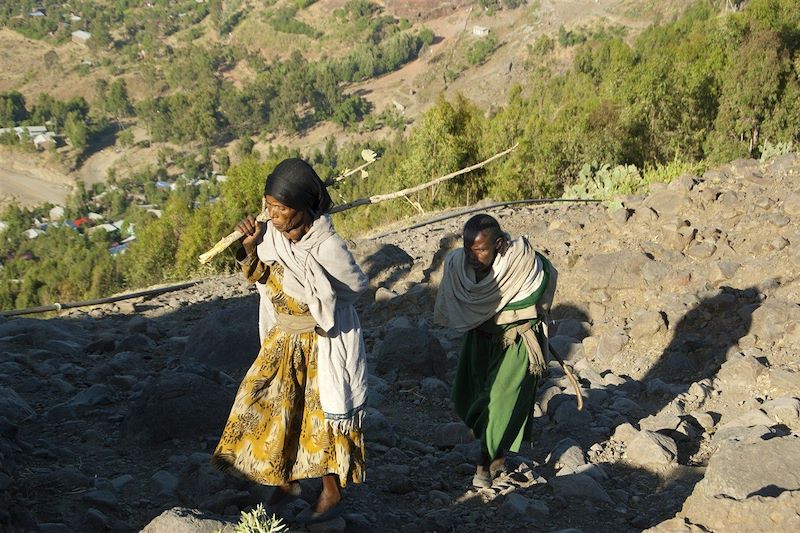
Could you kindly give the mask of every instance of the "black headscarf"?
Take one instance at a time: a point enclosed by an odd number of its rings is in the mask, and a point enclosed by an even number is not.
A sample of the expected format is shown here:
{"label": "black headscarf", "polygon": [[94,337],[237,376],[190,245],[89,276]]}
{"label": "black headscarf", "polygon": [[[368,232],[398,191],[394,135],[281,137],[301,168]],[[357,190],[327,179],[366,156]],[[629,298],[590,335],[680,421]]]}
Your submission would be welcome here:
{"label": "black headscarf", "polygon": [[329,210],[332,202],[324,184],[312,167],[306,162],[298,158],[291,158],[281,161],[267,177],[264,194],[273,197],[286,206],[299,211],[308,211],[316,218]]}

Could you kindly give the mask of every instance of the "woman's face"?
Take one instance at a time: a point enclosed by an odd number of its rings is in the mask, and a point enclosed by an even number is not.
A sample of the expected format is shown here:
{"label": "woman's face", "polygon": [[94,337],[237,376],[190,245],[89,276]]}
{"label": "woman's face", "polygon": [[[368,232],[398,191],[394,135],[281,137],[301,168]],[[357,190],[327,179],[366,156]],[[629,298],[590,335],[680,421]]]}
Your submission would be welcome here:
{"label": "woman's face", "polygon": [[269,215],[273,226],[279,231],[283,233],[293,240],[299,240],[306,231],[301,231],[305,225],[306,212],[296,210],[283,204],[275,198],[269,195],[265,195],[265,200]]}

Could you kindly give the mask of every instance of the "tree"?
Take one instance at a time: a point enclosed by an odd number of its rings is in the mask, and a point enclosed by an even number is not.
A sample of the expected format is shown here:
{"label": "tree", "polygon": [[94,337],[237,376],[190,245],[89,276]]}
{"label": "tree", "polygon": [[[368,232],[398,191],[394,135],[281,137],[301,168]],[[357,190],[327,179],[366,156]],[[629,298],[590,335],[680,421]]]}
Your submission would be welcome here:
{"label": "tree", "polygon": [[107,96],[108,92],[108,81],[104,78],[98,78],[95,83],[95,98],[96,106],[107,112],[106,105]]}
{"label": "tree", "polygon": [[71,145],[78,150],[82,150],[87,146],[89,133],[88,128],[83,119],[78,113],[73,111],[68,114],[65,121],[64,130]]}
{"label": "tree", "polygon": [[50,50],[44,54],[43,59],[46,66],[48,70],[53,70],[59,67],[59,59],[57,54],[54,50]]}
{"label": "tree", "polygon": [[129,99],[126,82],[121,78],[117,78],[109,86],[105,99],[104,106],[106,110],[114,116],[119,125],[122,117],[130,116],[133,112],[133,107]]}
{"label": "tree", "polygon": [[0,126],[5,127],[12,127],[17,125],[28,118],[28,112],[25,106],[25,100],[23,95],[17,91],[9,91],[11,92],[0,93]]}
{"label": "tree", "polygon": [[216,155],[219,172],[223,174],[227,172],[230,167],[230,157],[228,151],[225,149],[218,150]]}
{"label": "tree", "polygon": [[[400,185],[405,186],[418,184],[467,166],[479,160],[478,143],[481,135],[480,114],[477,108],[459,94],[454,103],[441,99],[423,115],[419,125],[412,132],[409,141],[409,149],[405,159],[399,169]],[[429,204],[434,204],[444,184],[427,190]],[[457,180],[451,186],[457,189],[462,180]]]}
{"label": "tree", "polygon": [[253,95],[248,91],[238,91],[230,81],[224,81],[219,90],[219,112],[227,123],[229,131],[236,136],[256,134],[262,124],[261,116],[258,110],[258,103]]}
{"label": "tree", "polygon": [[779,36],[773,30],[757,30],[748,35],[733,53],[729,66],[722,78],[722,94],[720,98],[720,107],[715,126],[717,142],[715,149],[718,159],[747,154],[752,157],[759,145],[761,126],[781,100],[783,81],[791,71],[791,65],[781,44]]}

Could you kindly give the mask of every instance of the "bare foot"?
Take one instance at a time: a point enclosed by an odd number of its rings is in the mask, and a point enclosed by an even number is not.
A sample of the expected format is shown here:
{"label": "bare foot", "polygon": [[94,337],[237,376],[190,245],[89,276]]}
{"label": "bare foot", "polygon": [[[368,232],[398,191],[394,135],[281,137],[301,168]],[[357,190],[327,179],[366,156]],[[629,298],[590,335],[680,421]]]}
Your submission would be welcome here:
{"label": "bare foot", "polygon": [[322,477],[322,491],[313,509],[314,513],[323,513],[335,507],[342,499],[338,475],[334,474],[328,474]]}
{"label": "bare foot", "polygon": [[476,473],[473,477],[472,482],[473,486],[479,488],[488,488],[492,486],[492,479],[489,473],[489,469],[485,465],[479,464],[476,469]]}
{"label": "bare foot", "polygon": [[313,509],[315,513],[323,513],[334,507],[342,500],[341,493],[331,491],[330,493],[323,491],[315,504]]}

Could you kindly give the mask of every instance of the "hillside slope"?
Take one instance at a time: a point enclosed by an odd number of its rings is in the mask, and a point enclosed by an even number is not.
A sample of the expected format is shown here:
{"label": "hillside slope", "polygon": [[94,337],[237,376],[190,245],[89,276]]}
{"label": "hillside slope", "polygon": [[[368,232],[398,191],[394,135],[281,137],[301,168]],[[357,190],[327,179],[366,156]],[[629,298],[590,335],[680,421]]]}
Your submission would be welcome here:
{"label": "hillside slope", "polygon": [[[561,272],[552,341],[578,372],[587,408],[576,411],[573,392],[556,365],[540,388],[531,443],[508,459],[513,470],[490,489],[476,490],[469,486],[478,447],[450,409],[448,396],[458,353],[458,335],[431,325],[432,304],[444,254],[458,245],[465,214],[417,229],[352,243],[353,250],[373,287],[359,302],[370,362],[370,408],[367,419],[368,482],[346,488],[346,514],[321,531],[516,531],[576,529],[583,531],[725,531],[796,531],[800,526],[800,356],[800,156],[791,153],[770,162],[740,160],[697,176],[685,175],[667,186],[654,186],[646,196],[623,198],[624,209],[611,213],[601,205],[562,205],[494,208],[491,212],[511,234],[527,234]],[[216,277],[191,288],[149,299],[68,312],[47,320],[0,320],[0,457],[0,526],[14,530],[88,531],[212,531],[266,497],[267,491],[223,477],[208,462],[239,381],[257,349],[255,291],[238,277]],[[289,521],[315,497],[315,484],[304,484],[304,496],[282,511]]]}
{"label": "hillside slope", "polygon": [[[692,1],[682,0],[665,6],[648,8],[649,2],[616,0],[541,0],[510,10],[488,11],[471,2],[444,2],[423,0],[408,2],[383,2],[384,13],[399,18],[407,17],[415,27],[429,27],[437,40],[417,59],[388,74],[345,86],[345,91],[362,95],[373,108],[373,115],[402,107],[402,116],[409,126],[440,97],[451,98],[460,93],[489,113],[504,105],[511,86],[528,84],[536,59],[530,51],[537,38],[545,34],[555,39],[561,26],[571,29],[622,26],[631,38],[651,23],[681,12]],[[94,106],[99,80],[125,79],[133,103],[156,95],[164,84],[152,82],[153,71],[168,70],[167,64],[133,60],[112,50],[94,50],[72,42],[56,45],[25,38],[9,29],[0,27],[0,91],[20,91],[31,105],[42,92],[61,100],[81,96]],[[251,52],[268,61],[285,56],[297,48],[309,59],[342,55],[358,43],[343,42],[335,31],[318,41],[273,30],[257,12],[253,12],[229,36],[219,36],[205,19],[195,27],[202,37],[190,38],[192,27],[160,39],[176,52],[190,45],[209,47],[218,44]],[[63,170],[58,182],[71,184],[79,179],[89,184],[105,182],[112,167],[119,178],[156,165],[160,149],[175,149],[192,153],[200,148],[191,142],[179,147],[155,141],[150,148],[116,146],[116,150],[98,149],[89,153],[74,171]],[[373,131],[345,130],[331,122],[323,122],[299,134],[278,134],[263,131],[255,146],[264,154],[273,146],[286,146],[307,152],[324,147],[327,138],[334,138],[339,145],[390,137],[395,131],[386,127]],[[44,201],[63,203],[68,194],[63,190],[50,190],[40,183],[22,183],[5,169],[12,164],[13,154],[0,154],[4,162],[0,166],[0,203],[14,197],[27,206]],[[496,41],[496,49],[480,65],[471,65],[465,57],[467,49],[480,39],[472,33],[475,26],[487,27]],[[345,3],[337,0],[316,2],[297,16],[318,24],[332,19],[331,13]],[[246,60],[241,60],[234,69],[216,74],[236,85],[254,76]],[[570,68],[572,53],[567,48],[559,54],[555,69]],[[215,148],[226,148],[235,154],[238,141],[230,140]],[[136,131],[136,141],[148,141],[143,124]],[[54,53],[57,60],[49,67],[44,57]]]}

